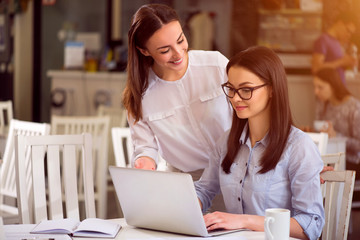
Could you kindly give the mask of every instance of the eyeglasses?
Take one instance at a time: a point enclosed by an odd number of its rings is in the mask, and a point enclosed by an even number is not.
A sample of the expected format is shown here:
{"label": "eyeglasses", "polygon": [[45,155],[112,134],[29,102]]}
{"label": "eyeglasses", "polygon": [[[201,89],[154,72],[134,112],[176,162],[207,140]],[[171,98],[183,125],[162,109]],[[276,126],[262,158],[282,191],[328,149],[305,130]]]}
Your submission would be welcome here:
{"label": "eyeglasses", "polygon": [[253,91],[267,85],[267,83],[254,87],[243,87],[236,89],[226,84],[228,84],[229,83],[225,83],[221,85],[223,90],[225,94],[228,98],[233,98],[235,95],[236,92],[242,100],[247,100],[251,99]]}

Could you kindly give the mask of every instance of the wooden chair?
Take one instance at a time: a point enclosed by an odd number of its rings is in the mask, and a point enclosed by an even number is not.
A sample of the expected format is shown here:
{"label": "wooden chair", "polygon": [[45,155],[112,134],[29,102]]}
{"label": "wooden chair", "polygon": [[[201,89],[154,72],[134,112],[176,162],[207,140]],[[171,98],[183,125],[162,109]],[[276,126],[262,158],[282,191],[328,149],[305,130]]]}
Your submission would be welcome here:
{"label": "wooden chair", "polygon": [[331,154],[327,154],[321,155],[321,157],[324,163],[324,165],[328,166],[332,166],[336,171],[339,170],[340,163],[345,161],[345,153],[341,152],[337,153]]}
{"label": "wooden chair", "polygon": [[[112,165],[116,162],[114,153],[113,144],[110,144],[111,140],[112,142],[112,138],[111,129],[114,127],[125,127],[127,126],[127,122],[126,111],[124,108],[105,106],[106,105],[100,105],[97,110],[97,115],[100,116],[108,116],[110,117],[110,121],[108,137],[108,141],[109,145],[108,150],[108,161],[110,165]],[[109,174],[107,178],[111,179]]]}
{"label": "wooden chair", "polygon": [[1,216],[0,217],[0,239],[6,239],[5,236],[5,234],[3,226],[3,220]]}
{"label": "wooden chair", "polygon": [[321,132],[322,133],[307,132],[307,133],[312,139],[318,147],[321,155],[325,155],[327,153],[328,135],[329,134],[325,133]]}
{"label": "wooden chair", "polygon": [[[325,219],[325,223],[322,234],[322,240],[339,239],[347,239],[349,224],[353,192],[354,187],[355,175],[355,171],[328,171],[320,174],[325,181],[326,190],[326,194],[324,197]],[[343,182],[344,187],[341,202],[341,207],[339,211],[339,219],[337,220],[336,214],[338,203],[338,193],[336,185]]]}
{"label": "wooden chair", "polygon": [[[130,160],[134,150],[134,147],[131,138],[130,128],[113,127],[111,130],[112,135],[112,139],[115,157],[115,160],[116,166],[125,167],[130,167],[131,165]],[[158,165],[157,170],[164,171],[168,170],[167,169],[166,165],[166,161],[159,155],[158,156]]]}
{"label": "wooden chair", "polygon": [[[58,135],[36,136],[15,136],[17,186],[19,213],[22,224],[38,223],[42,220],[51,219],[74,218],[80,220],[79,199],[77,185],[79,169],[76,164],[77,156],[77,149],[81,151],[81,167],[84,184],[83,189],[85,200],[85,208],[86,218],[92,218],[96,217],[95,208],[93,174],[92,155],[92,142],[91,135],[86,133],[79,135]],[[32,177],[31,183],[28,183],[26,177],[26,165],[27,161],[31,163],[30,173]],[[64,197],[65,211],[63,209],[63,195]],[[30,193],[28,190],[28,185],[30,185]]]}
{"label": "wooden chair", "polygon": [[133,152],[133,145],[131,139],[130,128],[113,127],[111,130],[112,136],[112,140],[115,158],[115,162],[116,166],[123,167],[131,166],[130,165],[130,157],[132,156]]}
{"label": "wooden chair", "polygon": [[[51,123],[52,134],[75,134],[88,133],[92,134],[93,144],[92,148],[93,152],[93,156],[94,174],[93,172],[95,187],[95,197],[97,209],[97,216],[105,220],[107,211],[107,184],[108,162],[108,140],[110,117],[108,116],[85,116],[81,117],[77,116],[52,116]],[[81,177],[79,176],[78,186],[79,191],[83,189],[82,185],[84,184]],[[83,200],[84,198],[83,193],[79,192],[79,198]]]}
{"label": "wooden chair", "polygon": [[[16,135],[32,136],[43,135],[48,135],[50,132],[50,125],[45,123],[38,123],[23,121],[12,119],[10,122],[9,133],[7,137],[5,150],[3,160],[0,171],[0,213],[3,217],[5,224],[17,223],[19,222],[18,215],[18,209],[16,205],[17,192],[16,187],[15,160],[14,137]],[[29,173],[27,176],[29,181],[30,176]]]}
{"label": "wooden chair", "polygon": [[12,101],[10,100],[8,101],[0,101],[0,135],[7,136],[11,119],[13,119],[13,110]]}

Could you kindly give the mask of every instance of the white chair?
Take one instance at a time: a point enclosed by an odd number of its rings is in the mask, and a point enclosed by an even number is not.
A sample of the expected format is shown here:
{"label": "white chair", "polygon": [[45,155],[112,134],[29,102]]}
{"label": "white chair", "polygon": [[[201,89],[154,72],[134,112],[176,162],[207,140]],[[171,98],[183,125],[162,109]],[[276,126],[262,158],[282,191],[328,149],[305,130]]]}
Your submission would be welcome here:
{"label": "white chair", "polygon": [[326,133],[320,132],[322,133],[307,132],[307,133],[312,139],[318,147],[319,149],[320,155],[323,155],[327,153],[328,138],[328,134]]}
{"label": "white chair", "polygon": [[327,154],[321,155],[321,157],[324,163],[324,165],[328,166],[332,166],[336,171],[341,169],[339,169],[341,162],[344,162],[345,160],[345,153],[341,152],[338,153],[331,154]]}
{"label": "white chair", "polygon": [[12,101],[10,100],[8,101],[1,101],[0,104],[0,135],[7,136],[11,119],[13,119],[13,112]]}
{"label": "white chair", "polygon": [[109,146],[108,149],[108,154],[109,164],[112,165],[115,163],[115,159],[113,145],[109,143],[112,141],[111,132],[111,128],[116,127],[125,127],[127,126],[127,122],[126,111],[124,108],[120,107],[113,107],[102,105],[100,105],[97,110],[97,115],[100,116],[110,116],[110,121],[108,139]]}
{"label": "white chair", "polygon": [[[130,160],[134,150],[134,147],[131,139],[131,135],[130,128],[113,127],[111,130],[112,135],[112,139],[115,157],[115,160],[116,166],[125,167],[130,167],[131,165]],[[166,162],[159,154],[158,157],[158,163],[157,170],[164,171],[168,170],[167,169]]]}
{"label": "white chair", "polygon": [[[74,134],[89,133],[92,135],[93,143],[92,150],[93,148],[93,157],[95,188],[95,197],[97,209],[97,216],[105,220],[107,212],[107,183],[108,161],[108,140],[110,117],[108,116],[85,116],[81,117],[75,116],[52,116],[51,123],[52,134]],[[83,183],[80,177],[78,182],[79,186],[79,189],[83,189],[82,186]],[[79,192],[79,198],[84,199],[83,193]]]}
{"label": "white chair", "polygon": [[[124,167],[130,166],[130,161],[129,161],[133,153],[133,148],[134,148],[132,143],[131,138],[130,128],[114,127],[111,130],[112,140],[115,158],[115,160],[116,166],[123,167]],[[125,145],[125,150],[124,148]]]}
{"label": "white chair", "polygon": [[111,127],[115,126],[120,127],[126,127],[127,123],[127,121],[126,110],[123,108],[112,107],[103,105],[100,105],[97,110],[97,115],[100,116],[109,116],[111,117],[110,124]]}
{"label": "white chair", "polygon": [[[15,163],[14,135],[19,135],[29,136],[42,135],[48,135],[50,132],[50,125],[45,123],[38,123],[23,121],[12,119],[10,122],[9,133],[7,137],[6,145],[3,160],[0,171],[0,213],[3,217],[5,224],[15,223],[19,223],[18,214],[18,209],[16,206],[17,191],[16,190]],[[30,178],[29,174],[27,178]]]}
{"label": "white chair", "polygon": [[[76,163],[78,151],[81,151],[81,167],[84,185],[83,188],[85,199],[85,208],[86,218],[92,218],[96,217],[95,207],[92,158],[92,142],[91,135],[86,133],[79,135],[58,135],[36,136],[15,136],[16,160],[16,167],[18,202],[20,219],[22,224],[38,223],[43,220],[50,219],[74,218],[80,221],[79,199],[77,185],[79,170]],[[26,180],[26,164],[28,161],[31,165],[30,172],[32,179],[31,184]],[[64,195],[65,210],[63,210],[63,197]],[[27,190],[30,185],[30,191]]]}
{"label": "white chair", "polygon": [[3,220],[1,216],[0,217],[0,239],[6,239],[5,236],[5,234],[3,226]]}
{"label": "white chair", "polygon": [[[324,196],[325,219],[325,223],[322,234],[322,239],[326,240],[335,239],[347,239],[349,224],[350,215],[352,200],[354,186],[355,176],[355,171],[328,171],[321,174],[321,176],[325,181],[326,191],[326,195]],[[336,185],[343,182],[344,187],[342,196],[341,207],[338,213],[336,213],[338,207],[338,193]],[[339,214],[339,218],[338,221],[336,215]]]}

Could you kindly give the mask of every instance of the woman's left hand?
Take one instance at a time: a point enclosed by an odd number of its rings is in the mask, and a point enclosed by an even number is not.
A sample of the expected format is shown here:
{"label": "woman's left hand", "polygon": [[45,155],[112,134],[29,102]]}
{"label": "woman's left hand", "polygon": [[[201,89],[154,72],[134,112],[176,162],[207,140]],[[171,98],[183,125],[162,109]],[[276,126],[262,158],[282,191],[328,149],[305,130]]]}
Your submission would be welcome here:
{"label": "woman's left hand", "polygon": [[204,218],[205,223],[208,231],[218,229],[237,229],[244,228],[244,225],[242,219],[242,215],[238,214],[233,214],[221,212],[214,212],[205,215]]}

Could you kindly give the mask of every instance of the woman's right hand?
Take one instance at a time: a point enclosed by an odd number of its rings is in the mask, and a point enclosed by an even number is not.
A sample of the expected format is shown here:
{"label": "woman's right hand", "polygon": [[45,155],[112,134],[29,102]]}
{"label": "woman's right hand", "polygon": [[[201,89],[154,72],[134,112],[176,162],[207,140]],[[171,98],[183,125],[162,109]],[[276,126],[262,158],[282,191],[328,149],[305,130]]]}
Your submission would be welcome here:
{"label": "woman's right hand", "polygon": [[154,160],[152,158],[148,157],[141,157],[137,159],[136,159],[134,163],[134,167],[139,169],[150,170],[155,170],[156,168],[156,164]]}

